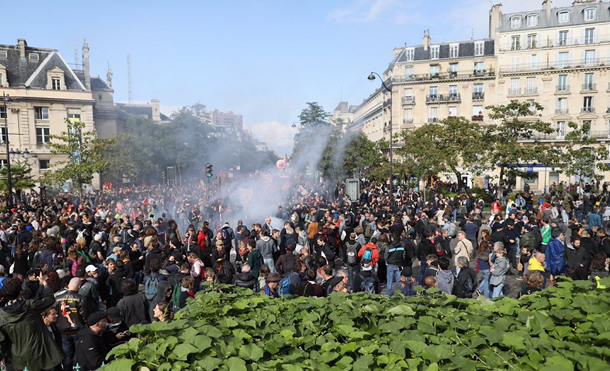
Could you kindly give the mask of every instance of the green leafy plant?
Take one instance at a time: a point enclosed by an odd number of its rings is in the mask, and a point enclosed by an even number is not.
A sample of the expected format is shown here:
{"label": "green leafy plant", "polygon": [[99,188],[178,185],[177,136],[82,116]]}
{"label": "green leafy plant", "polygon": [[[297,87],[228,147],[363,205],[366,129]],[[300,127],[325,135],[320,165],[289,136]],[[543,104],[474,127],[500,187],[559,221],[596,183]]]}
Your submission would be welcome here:
{"label": "green leafy plant", "polygon": [[[436,370],[493,370],[497,369],[528,370],[606,370],[610,361],[610,291],[606,288],[594,290],[592,282],[566,280],[542,292],[522,297],[518,300],[506,297],[492,301],[485,299],[458,299],[454,296],[441,295],[434,288],[429,296],[387,298],[368,294],[334,294],[327,298],[292,297],[274,300],[245,290],[222,285],[197,294],[177,316],[174,322],[132,326],[131,331],[139,336],[113,349],[107,358],[115,360],[105,366],[104,370],[180,370],[184,369],[225,370]],[[610,279],[602,279],[601,286],[610,287]]]}

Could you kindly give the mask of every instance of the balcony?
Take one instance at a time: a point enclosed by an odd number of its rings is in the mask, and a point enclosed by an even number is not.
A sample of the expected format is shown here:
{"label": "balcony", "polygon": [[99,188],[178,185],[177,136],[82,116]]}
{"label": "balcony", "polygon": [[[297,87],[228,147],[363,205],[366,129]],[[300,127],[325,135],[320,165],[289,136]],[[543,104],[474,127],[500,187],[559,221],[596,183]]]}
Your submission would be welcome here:
{"label": "balcony", "polygon": [[[528,139],[522,139],[525,140],[565,140],[565,133],[563,132],[555,133],[548,134],[540,133],[535,133]],[[588,133],[588,137],[598,139],[610,138],[610,130],[602,130],[600,131],[592,131]]]}
{"label": "balcony", "polygon": [[537,89],[537,87],[526,87],[524,90],[524,95],[533,95],[538,94]]}
{"label": "balcony", "polygon": [[430,79],[439,79],[440,77],[440,73],[436,72],[438,73],[430,73]]}
{"label": "balcony", "polygon": [[[531,44],[527,44],[527,49],[540,49],[560,47],[580,45],[590,45],[601,44],[610,42],[610,34],[600,34],[593,37],[594,38],[586,37],[561,37],[553,39],[543,40],[537,40]],[[522,50],[520,43],[509,40],[511,43],[500,47],[500,51]]]}
{"label": "balcony", "polygon": [[588,84],[583,84],[582,89],[583,92],[593,92],[597,91],[595,83],[586,83]]}
{"label": "balcony", "polygon": [[432,118],[428,118],[428,121],[429,125],[431,123],[438,123],[438,118],[436,117]]}
{"label": "balcony", "polygon": [[458,72],[440,73],[413,74],[403,77],[395,77],[390,81],[393,83],[415,83],[428,81],[447,80],[461,80],[484,79],[491,79],[495,78],[495,71],[492,70],[476,69],[471,72],[466,72],[462,73]]}
{"label": "balcony", "polygon": [[556,93],[569,93],[570,91],[570,86],[568,85],[558,85],[556,89]]}
{"label": "balcony", "polygon": [[435,95],[434,94],[426,96],[426,103],[428,104],[439,103],[457,103],[461,102],[461,97],[459,93],[453,93],[449,94],[445,94]]}
{"label": "balcony", "polygon": [[403,119],[403,124],[408,124],[406,125],[413,124],[414,121],[413,118],[405,118],[407,119]]}
{"label": "balcony", "polygon": [[559,108],[555,110],[555,112],[557,115],[564,114],[568,114],[569,112],[568,108]]}
{"label": "balcony", "polygon": [[584,107],[581,109],[581,113],[595,113],[595,108],[593,107]]}
{"label": "balcony", "polygon": [[604,59],[600,58],[586,58],[584,59],[560,60],[552,62],[536,63],[532,63],[509,65],[500,66],[500,73],[505,74],[526,72],[570,69],[600,67],[607,65]]}
{"label": "balcony", "polygon": [[521,94],[521,89],[519,88],[509,88],[508,92],[508,96],[520,96]]}
{"label": "balcony", "polygon": [[472,117],[472,121],[477,121],[482,122],[484,118],[484,116],[482,115],[473,115]]}
{"label": "balcony", "polygon": [[413,96],[406,96],[402,98],[402,104],[405,105],[415,105],[415,97]]}
{"label": "balcony", "polygon": [[484,92],[473,92],[472,97],[473,100],[483,100],[484,98]]}

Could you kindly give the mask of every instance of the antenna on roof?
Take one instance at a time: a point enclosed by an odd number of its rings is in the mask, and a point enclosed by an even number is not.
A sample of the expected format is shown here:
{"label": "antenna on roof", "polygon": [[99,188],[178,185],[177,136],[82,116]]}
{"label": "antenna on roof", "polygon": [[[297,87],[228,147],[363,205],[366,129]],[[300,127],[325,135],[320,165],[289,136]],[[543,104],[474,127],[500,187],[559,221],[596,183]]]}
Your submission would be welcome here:
{"label": "antenna on roof", "polygon": [[132,78],[131,63],[131,59],[130,54],[127,54],[128,82],[128,103],[132,103]]}

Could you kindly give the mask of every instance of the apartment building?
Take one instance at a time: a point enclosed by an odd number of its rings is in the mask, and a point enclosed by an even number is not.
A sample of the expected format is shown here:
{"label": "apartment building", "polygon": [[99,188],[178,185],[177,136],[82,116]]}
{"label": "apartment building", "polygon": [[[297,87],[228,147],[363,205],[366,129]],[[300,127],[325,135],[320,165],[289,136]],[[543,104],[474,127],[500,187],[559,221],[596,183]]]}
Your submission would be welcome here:
{"label": "apartment building", "polygon": [[[603,143],[610,143],[610,3],[592,0],[578,0],[568,7],[552,8],[552,0],[544,0],[540,10],[503,14],[501,4],[494,5],[490,11],[489,26],[489,38],[447,43],[434,43],[429,30],[425,31],[422,45],[394,49],[392,61],[383,74],[384,82],[391,92],[382,87],[378,88],[355,109],[353,118],[346,130],[361,130],[372,140],[389,139],[389,126],[396,133],[404,129],[412,129],[453,116],[461,116],[477,121],[487,121],[484,106],[506,104],[512,101],[535,101],[544,107],[543,112],[533,112],[532,116],[554,124],[558,134],[538,136],[534,139],[561,144],[565,142],[568,121],[591,123],[592,135]],[[533,188],[541,189],[546,185],[566,179],[553,169],[534,166],[531,170],[537,178],[530,181]],[[519,187],[524,181],[518,180]]]}

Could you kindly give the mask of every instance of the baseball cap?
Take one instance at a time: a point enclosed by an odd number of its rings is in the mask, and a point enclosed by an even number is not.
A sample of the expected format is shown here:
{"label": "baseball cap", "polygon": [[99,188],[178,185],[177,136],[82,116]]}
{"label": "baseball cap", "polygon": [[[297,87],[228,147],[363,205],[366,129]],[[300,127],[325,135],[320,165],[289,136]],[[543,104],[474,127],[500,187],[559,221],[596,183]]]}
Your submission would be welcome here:
{"label": "baseball cap", "polygon": [[96,272],[97,270],[97,268],[93,265],[88,265],[85,270],[88,273],[92,272]]}

